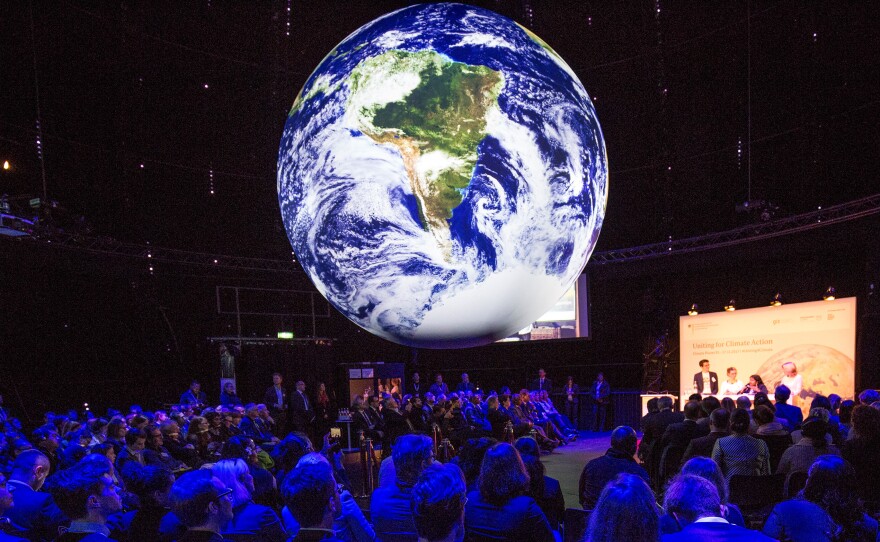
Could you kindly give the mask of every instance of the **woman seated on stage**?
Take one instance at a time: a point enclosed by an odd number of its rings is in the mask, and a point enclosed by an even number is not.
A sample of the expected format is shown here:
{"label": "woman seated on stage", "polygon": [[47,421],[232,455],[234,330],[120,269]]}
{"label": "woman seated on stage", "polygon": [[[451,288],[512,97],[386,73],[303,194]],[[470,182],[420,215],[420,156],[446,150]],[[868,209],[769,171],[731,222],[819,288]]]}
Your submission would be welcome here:
{"label": "woman seated on stage", "polygon": [[749,382],[743,389],[740,393],[753,395],[760,392],[767,394],[768,390],[762,379],[759,375],[755,374],[750,376]]}
{"label": "woman seated on stage", "polygon": [[720,387],[719,394],[723,396],[728,395],[738,395],[744,387],[744,385],[737,377],[737,370],[734,366],[727,369],[727,379],[722,382]]}

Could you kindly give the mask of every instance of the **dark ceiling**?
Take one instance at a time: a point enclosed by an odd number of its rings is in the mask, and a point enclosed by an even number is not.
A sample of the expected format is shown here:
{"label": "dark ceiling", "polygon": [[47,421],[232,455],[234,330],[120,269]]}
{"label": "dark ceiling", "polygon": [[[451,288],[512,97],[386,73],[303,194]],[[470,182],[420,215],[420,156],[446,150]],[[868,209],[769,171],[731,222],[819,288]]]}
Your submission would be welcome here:
{"label": "dark ceiling", "polygon": [[[289,256],[290,249],[280,222],[275,185],[276,153],[286,113],[308,74],[341,39],[371,19],[408,4],[390,1],[159,2],[31,1],[10,3],[0,21],[0,160],[10,160],[13,169],[0,172],[0,192],[19,197],[42,193],[41,166],[35,146],[38,88],[47,195],[90,223],[96,233],[130,241],[208,252],[278,258]],[[608,211],[599,249],[617,248],[729,229],[750,219],[734,209],[750,196],[774,203],[779,217],[880,192],[880,29],[877,2],[688,2],[499,1],[475,3],[516,19],[546,40],[572,66],[595,101],[606,139],[611,173]]]}

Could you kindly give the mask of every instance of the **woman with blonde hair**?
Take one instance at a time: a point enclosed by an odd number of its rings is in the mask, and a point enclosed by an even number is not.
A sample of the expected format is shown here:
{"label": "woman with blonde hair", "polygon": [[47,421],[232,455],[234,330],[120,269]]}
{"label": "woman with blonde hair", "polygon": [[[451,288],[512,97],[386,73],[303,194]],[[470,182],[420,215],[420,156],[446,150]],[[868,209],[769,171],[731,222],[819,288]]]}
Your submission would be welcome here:
{"label": "woman with blonde hair", "polygon": [[288,539],[279,517],[271,508],[253,503],[252,494],[254,490],[254,482],[247,465],[243,459],[224,459],[214,464],[211,469],[212,473],[228,488],[232,490],[233,510],[233,519],[225,525],[222,531],[222,535],[246,535],[260,541],[267,542],[283,542]]}

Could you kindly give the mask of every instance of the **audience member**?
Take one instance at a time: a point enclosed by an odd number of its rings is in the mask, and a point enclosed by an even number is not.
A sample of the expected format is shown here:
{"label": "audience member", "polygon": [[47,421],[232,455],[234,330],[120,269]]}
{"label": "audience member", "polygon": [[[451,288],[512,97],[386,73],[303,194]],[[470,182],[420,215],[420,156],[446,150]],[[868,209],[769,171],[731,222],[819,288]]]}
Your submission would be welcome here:
{"label": "audience member", "polygon": [[33,540],[53,540],[57,534],[58,528],[68,520],[54,502],[53,497],[49,493],[40,491],[45,482],[50,470],[49,459],[39,450],[25,450],[15,458],[6,484],[13,497],[13,506],[6,511],[6,517],[23,531],[26,537]]}
{"label": "audience member", "polygon": [[647,471],[635,461],[634,456],[637,444],[637,436],[634,430],[627,426],[620,426],[611,433],[610,447],[603,456],[593,459],[586,464],[580,477],[579,486],[580,502],[584,509],[589,510],[595,506],[605,485],[623,473],[631,474],[641,478],[647,483],[651,483]]}
{"label": "audience member", "polygon": [[712,458],[719,465],[727,480],[736,474],[749,475],[763,475],[770,474],[769,451],[766,443],[748,435],[750,419],[747,411],[738,408],[732,413],[730,423],[731,435],[717,440],[713,449]]}
{"label": "audience member", "polygon": [[871,512],[877,511],[880,507],[880,499],[877,495],[877,489],[880,485],[880,429],[880,410],[864,404],[860,404],[854,408],[852,415],[852,427],[849,438],[843,445],[842,456],[852,465],[859,483],[856,489],[857,493],[865,502]]}
{"label": "audience member", "polygon": [[826,441],[827,423],[819,417],[809,417],[802,423],[802,438],[794,445],[785,450],[775,472],[781,474],[789,475],[795,472],[808,472],[810,467],[819,456],[832,455],[841,456],[841,451],[835,446]]}
{"label": "audience member", "polygon": [[546,469],[540,458],[541,451],[536,441],[530,437],[521,437],[515,441],[515,447],[520,454],[530,479],[528,494],[536,501],[546,517],[552,529],[559,530],[562,523],[565,509],[565,502],[559,481],[546,475]]}
{"label": "audience member", "polygon": [[758,428],[754,436],[767,444],[769,453],[769,458],[771,471],[775,472],[783,454],[792,444],[792,439],[789,433],[775,417],[771,406],[762,404],[755,409],[753,420],[758,424]]}
{"label": "audience member", "polygon": [[429,390],[435,397],[439,397],[440,395],[449,396],[449,388],[447,384],[443,382],[443,377],[441,373],[437,373],[435,377],[435,382],[431,386]]}
{"label": "audience member", "polygon": [[478,489],[468,494],[465,509],[465,540],[476,541],[488,539],[513,541],[552,542],[556,539],[544,513],[532,497],[527,496],[529,485],[529,477],[519,454],[512,445],[505,443],[498,443],[487,451],[482,465]]}
{"label": "audience member", "polygon": [[287,538],[278,515],[270,508],[253,502],[252,495],[254,488],[254,482],[247,465],[242,459],[224,459],[214,464],[211,468],[212,473],[228,488],[233,490],[232,495],[233,518],[222,527],[221,533],[232,538],[243,536],[250,536],[266,542],[283,542]]}
{"label": "audience member", "polygon": [[329,464],[320,462],[310,462],[296,466],[284,481],[282,488],[282,497],[286,506],[300,527],[292,542],[309,542],[321,540],[327,542],[342,541],[334,536],[333,526],[334,517],[342,509],[332,469]]}
{"label": "audience member", "polygon": [[[686,462],[681,470],[680,475],[694,475],[706,479],[714,485],[718,493],[720,502],[720,516],[732,524],[744,527],[745,523],[744,517],[737,506],[728,502],[729,492],[727,481],[724,477],[718,465],[710,459],[705,457],[697,457]],[[661,534],[667,534],[680,531],[681,527],[670,514],[666,514],[661,517],[660,524]]]}
{"label": "audience member", "polygon": [[634,475],[622,473],[604,487],[596,505],[590,516],[585,538],[585,542],[656,542],[659,538],[659,510],[652,492],[643,478]]}
{"label": "audience member", "polygon": [[640,455],[644,458],[648,472],[652,479],[657,477],[659,470],[659,461],[663,450],[660,442],[666,430],[669,425],[683,421],[685,416],[681,413],[672,411],[673,399],[669,396],[659,397],[658,403],[659,413],[645,421],[644,433],[640,445]]}
{"label": "audience member", "polygon": [[138,497],[139,505],[138,509],[127,513],[122,521],[126,541],[133,542],[154,540],[158,542],[171,542],[171,537],[160,533],[160,525],[170,506],[170,493],[174,480],[174,475],[168,470],[156,466],[140,467],[132,462],[131,472],[127,473],[127,488]]}
{"label": "audience member", "polygon": [[60,478],[53,491],[54,500],[58,507],[70,520],[69,526],[56,538],[56,542],[70,542],[74,541],[93,542],[113,540],[109,538],[110,532],[107,526],[107,520],[110,515],[121,511],[122,507],[121,499],[112,480],[98,472],[91,472],[87,469],[73,468],[58,474]]}
{"label": "audience member", "polygon": [[425,435],[403,435],[395,441],[392,455],[396,476],[396,484],[377,488],[373,492],[370,502],[370,517],[379,538],[392,538],[399,539],[408,537],[413,539],[417,537],[416,529],[410,507],[411,490],[423,470],[433,462],[433,442]]}
{"label": "audience member", "polygon": [[682,529],[678,532],[662,535],[661,542],[701,542],[706,540],[719,541],[768,542],[772,539],[754,531],[732,524],[722,516],[720,496],[715,485],[705,478],[691,474],[681,474],[673,480],[665,492],[664,501],[664,509]]}
{"label": "audience member", "polygon": [[878,537],[878,523],[864,512],[857,495],[856,486],[861,483],[851,465],[839,456],[825,455],[818,458],[809,471],[809,476],[801,497],[776,505],[764,525],[763,533],[780,540],[803,541],[823,541],[874,542]]}
{"label": "audience member", "polygon": [[787,420],[792,431],[799,429],[803,421],[803,412],[799,407],[787,404],[792,393],[786,385],[779,385],[774,390],[775,400],[776,416]]}
{"label": "audience member", "polygon": [[486,451],[498,442],[496,439],[483,437],[483,438],[468,439],[460,449],[458,455],[454,458],[453,462],[459,466],[464,475],[468,491],[472,491],[476,489],[482,464]]}
{"label": "audience member", "polygon": [[177,542],[221,542],[226,540],[221,534],[223,526],[233,518],[233,489],[227,487],[208,470],[199,470],[184,474],[176,480],[171,489],[170,499],[172,512],[188,530]]}
{"label": "audience member", "polygon": [[198,408],[207,404],[207,396],[201,389],[200,382],[193,380],[188,390],[181,395],[179,403],[183,406],[193,407]]}
{"label": "audience member", "polygon": [[453,464],[427,466],[412,489],[411,508],[419,542],[462,542],[465,535],[464,517],[467,494],[465,479],[461,470]]}
{"label": "audience member", "polygon": [[715,443],[720,438],[730,435],[729,428],[730,413],[724,408],[720,408],[713,411],[709,417],[710,423],[709,425],[710,431],[708,435],[691,440],[686,449],[682,459],[683,463],[695,457],[707,457],[711,458]]}

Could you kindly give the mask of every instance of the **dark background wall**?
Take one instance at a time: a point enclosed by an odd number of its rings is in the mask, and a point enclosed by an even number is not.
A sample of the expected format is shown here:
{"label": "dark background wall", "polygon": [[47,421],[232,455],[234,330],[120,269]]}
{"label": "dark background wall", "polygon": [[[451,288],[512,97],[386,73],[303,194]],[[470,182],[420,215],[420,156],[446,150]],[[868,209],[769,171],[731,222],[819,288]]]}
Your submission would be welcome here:
{"label": "dark background wall", "polygon": [[[878,299],[869,285],[880,283],[877,249],[880,228],[875,218],[742,246],[626,264],[588,266],[592,339],[493,345],[465,350],[418,350],[392,344],[357,328],[335,312],[318,324],[318,335],[335,338],[333,344],[294,343],[272,346],[245,346],[238,362],[239,387],[245,399],[257,399],[275,370],[284,373],[288,380],[323,381],[334,387],[336,364],[381,361],[406,363],[408,374],[418,369],[426,380],[439,369],[454,384],[463,370],[485,388],[522,387],[543,366],[558,383],[571,373],[581,383],[589,382],[600,369],[616,389],[640,389],[643,354],[655,336],[667,330],[677,343],[678,319],[696,301],[704,312],[717,311],[732,297],[740,308],[764,306],[777,291],[789,302],[818,300],[827,285],[835,285],[839,295],[859,297],[858,387],[879,386]],[[137,403],[152,407],[175,400],[193,377],[203,381],[210,396],[216,399],[219,368],[216,348],[207,338],[235,334],[235,322],[216,311],[216,285],[269,288],[309,288],[302,274],[264,276],[157,265],[150,275],[140,262],[5,241],[0,252],[0,326],[3,339],[0,362],[0,382],[7,404],[19,410],[18,395],[32,417],[50,408],[78,407],[85,401],[99,408]],[[297,329],[298,337],[306,334],[312,323],[299,319],[245,318],[242,323],[245,337],[274,336],[279,329]],[[677,366],[670,365],[666,386],[677,390]]]}

